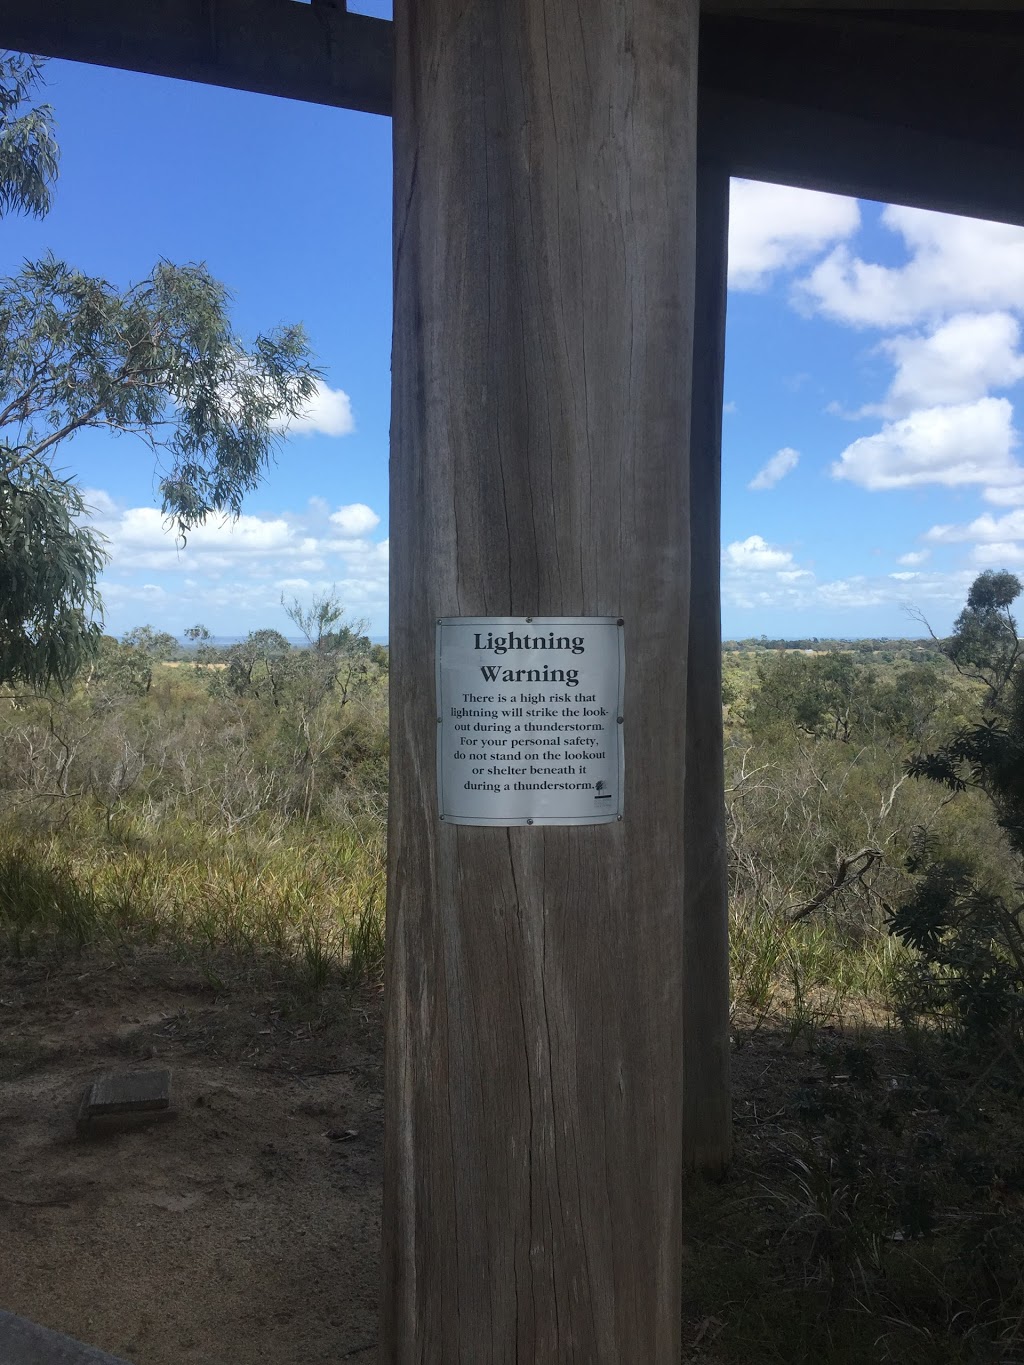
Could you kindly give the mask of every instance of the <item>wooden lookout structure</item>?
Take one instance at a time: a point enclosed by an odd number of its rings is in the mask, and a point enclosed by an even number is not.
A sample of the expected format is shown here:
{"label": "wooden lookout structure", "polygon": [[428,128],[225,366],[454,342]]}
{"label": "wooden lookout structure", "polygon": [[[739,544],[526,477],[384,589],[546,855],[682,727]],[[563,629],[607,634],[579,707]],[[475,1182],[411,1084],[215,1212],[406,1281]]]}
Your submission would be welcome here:
{"label": "wooden lookout structure", "polygon": [[[394,24],[347,12],[344,0],[0,0],[0,42],[8,47],[394,116],[395,149],[392,482],[392,764],[389,891],[384,1272],[381,1361],[441,1365],[675,1365],[680,1356],[681,1190],[687,1169],[721,1167],[729,1158],[727,942],[720,707],[719,468],[729,176],[746,176],[1024,224],[1024,20],[1019,5],[902,0],[395,0]],[[621,818],[445,821],[438,801],[438,621],[536,621],[616,622],[621,630]]]}

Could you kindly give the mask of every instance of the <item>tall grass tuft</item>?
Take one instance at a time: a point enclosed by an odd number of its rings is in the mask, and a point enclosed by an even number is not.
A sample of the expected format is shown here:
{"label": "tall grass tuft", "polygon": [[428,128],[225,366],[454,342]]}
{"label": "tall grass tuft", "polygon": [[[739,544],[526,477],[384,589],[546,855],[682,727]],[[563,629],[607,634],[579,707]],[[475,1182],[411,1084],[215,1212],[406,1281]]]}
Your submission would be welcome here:
{"label": "tall grass tuft", "polygon": [[321,990],[334,978],[360,983],[375,979],[381,969],[383,934],[384,838],[360,838],[353,829],[301,826],[269,840],[251,826],[227,839],[211,840],[205,827],[174,821],[171,827],[151,826],[134,838],[112,841],[81,826],[31,841],[23,833],[0,833],[0,947],[17,955],[98,946],[112,949],[155,944],[171,945],[207,963],[224,952],[255,965],[296,971],[311,989]]}

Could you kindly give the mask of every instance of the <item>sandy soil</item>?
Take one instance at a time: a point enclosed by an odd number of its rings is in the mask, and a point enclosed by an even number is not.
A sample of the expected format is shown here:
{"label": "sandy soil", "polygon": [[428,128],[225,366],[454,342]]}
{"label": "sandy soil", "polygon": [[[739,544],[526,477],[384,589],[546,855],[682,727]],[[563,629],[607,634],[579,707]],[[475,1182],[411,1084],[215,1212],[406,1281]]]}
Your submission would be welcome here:
{"label": "sandy soil", "polygon": [[[37,964],[0,966],[0,1306],[144,1365],[313,1365],[374,1359],[378,1286],[382,1116],[379,996],[326,998],[315,1023],[301,1022],[273,992],[248,989],[220,998],[194,970],[154,953],[126,964],[86,958],[56,970]],[[89,1138],[77,1137],[73,1117],[87,1083],[105,1071],[147,1067],[170,1067],[177,1119],[139,1131]]]}
{"label": "sandy soil", "polygon": [[[165,954],[150,952],[116,962],[90,955],[59,965],[0,963],[0,1306],[142,1365],[363,1365],[376,1359],[382,1136],[382,1025],[380,992],[352,995],[338,990],[298,1003],[282,989],[244,982],[229,962],[207,975]],[[736,1159],[722,1187],[695,1182],[686,1188],[687,1266],[703,1266],[684,1280],[684,1359],[702,1365],[721,1360],[717,1339],[727,1330],[729,1306],[747,1282],[731,1278],[747,1234],[735,1227],[764,1205],[765,1182],[793,1187],[793,1154],[804,1150],[792,1107],[799,1087],[824,1084],[824,1070],[801,1040],[767,1028],[748,1035],[733,1057]],[[85,1139],[76,1134],[75,1114],[87,1084],[105,1071],[169,1067],[177,1119],[141,1130]],[[857,1037],[876,1051],[885,1074],[908,1066],[891,1041],[865,1020]],[[780,1360],[757,1347],[732,1359]],[[774,1333],[766,1299],[756,1310]]]}

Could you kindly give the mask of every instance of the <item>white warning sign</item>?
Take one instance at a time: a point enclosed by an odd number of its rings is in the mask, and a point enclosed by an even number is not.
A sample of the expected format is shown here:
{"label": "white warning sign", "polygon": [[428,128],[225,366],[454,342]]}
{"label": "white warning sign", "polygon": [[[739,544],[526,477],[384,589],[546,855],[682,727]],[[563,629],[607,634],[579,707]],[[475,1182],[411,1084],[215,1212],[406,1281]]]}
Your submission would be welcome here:
{"label": "white warning sign", "polygon": [[457,617],[438,620],[436,652],[439,809],[442,821],[476,825],[573,825],[611,822],[622,818],[624,743],[623,739],[624,623],[615,617],[565,618]]}

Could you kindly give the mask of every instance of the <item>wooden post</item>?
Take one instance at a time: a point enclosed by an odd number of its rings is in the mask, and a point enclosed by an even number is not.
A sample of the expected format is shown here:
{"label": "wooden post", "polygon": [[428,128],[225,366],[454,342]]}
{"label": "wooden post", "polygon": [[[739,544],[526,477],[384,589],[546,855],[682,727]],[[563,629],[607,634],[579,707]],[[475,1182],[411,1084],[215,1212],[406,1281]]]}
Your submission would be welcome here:
{"label": "wooden post", "polygon": [[690,544],[691,567],[687,705],[685,820],[686,875],[684,893],[684,1167],[716,1175],[727,1166],[732,1150],[730,1080],[728,911],[723,748],[720,596],[720,473],[726,305],[729,177],[726,167],[702,159],[698,166],[695,334],[692,393],[690,483],[693,516]]}
{"label": "wooden post", "polygon": [[[396,17],[391,633],[392,737],[389,870],[382,1361],[430,1365],[675,1364],[679,1361],[681,1265],[683,807],[687,661],[690,394],[694,259],[696,0],[476,0],[397,0]],[[485,828],[441,825],[435,789],[434,621],[459,615],[608,616],[625,618],[625,802],[622,822],[581,827]]]}

